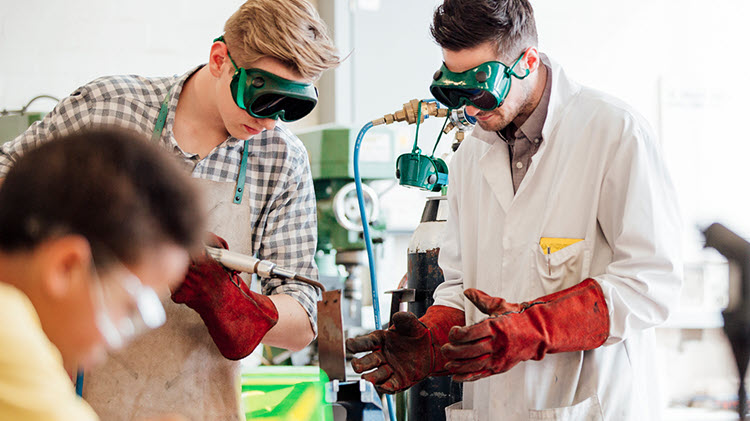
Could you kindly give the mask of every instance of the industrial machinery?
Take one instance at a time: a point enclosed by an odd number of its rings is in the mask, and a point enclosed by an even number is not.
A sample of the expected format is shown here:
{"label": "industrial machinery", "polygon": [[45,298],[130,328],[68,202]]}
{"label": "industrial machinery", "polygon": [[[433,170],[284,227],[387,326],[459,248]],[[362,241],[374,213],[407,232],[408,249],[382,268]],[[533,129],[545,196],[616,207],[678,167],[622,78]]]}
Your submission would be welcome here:
{"label": "industrial machinery", "polygon": [[4,143],[13,139],[25,131],[30,125],[39,120],[41,120],[45,113],[37,112],[29,112],[28,109],[31,104],[39,99],[47,98],[55,101],[59,101],[58,99],[49,95],[39,95],[30,100],[27,104],[20,109],[16,110],[10,110],[4,109],[0,111],[0,144]]}
{"label": "industrial machinery", "polygon": [[[354,181],[353,154],[355,134],[351,128],[333,125],[324,125],[296,133],[308,151],[316,196],[318,215],[318,243],[316,255],[320,281],[328,290],[339,289],[343,291],[344,328],[349,335],[363,332],[362,323],[363,271],[366,260],[362,223],[358,208]],[[362,176],[366,183],[378,180],[389,180],[393,178],[395,154],[395,137],[389,129],[371,132],[367,138],[367,159],[361,163]],[[363,191],[368,221],[376,243],[381,242],[386,225],[380,216],[380,203],[378,193],[367,184],[363,184]]]}
{"label": "industrial machinery", "polygon": [[346,362],[342,321],[341,298],[341,290],[323,292],[322,300],[318,302],[318,345],[320,357],[319,363],[320,367],[328,376],[331,381],[326,384],[326,402],[331,406],[333,421],[383,421],[382,403],[372,383],[362,380],[347,381],[346,370]]}
{"label": "industrial machinery", "polygon": [[[366,124],[360,132],[354,152],[355,174],[362,221],[367,221],[358,166],[360,147],[365,133],[373,126],[403,121],[417,126],[412,152],[398,156],[396,174],[401,185],[436,192],[442,192],[441,196],[428,198],[420,224],[412,237],[408,252],[407,286],[392,292],[392,313],[400,309],[410,311],[421,318],[433,301],[433,292],[444,280],[442,271],[438,265],[439,249],[447,213],[445,195],[448,179],[448,167],[442,159],[434,157],[441,135],[449,133],[454,128],[458,128],[453,150],[455,151],[476,120],[464,113],[463,109],[450,110],[440,107],[436,100],[415,100],[403,105],[402,109]],[[452,383],[449,377],[426,379],[408,390],[406,402],[409,420],[429,419],[434,420],[445,419],[445,407],[460,400],[462,391],[460,385]],[[418,145],[419,125],[429,116],[446,118],[441,131],[429,156],[422,154]],[[365,222],[364,236],[369,258],[376,326],[381,329],[377,291],[377,282],[368,229]],[[392,421],[395,410],[389,395],[388,403]],[[401,307],[407,302],[406,308]]]}
{"label": "industrial machinery", "polygon": [[747,398],[745,386],[745,377],[750,357],[750,244],[741,237],[720,224],[714,223],[703,232],[706,240],[705,246],[714,248],[727,258],[730,267],[729,290],[729,304],[722,314],[724,321],[724,330],[731,345],[738,369],[739,382],[738,399],[738,409],[740,420],[745,420],[747,416]]}

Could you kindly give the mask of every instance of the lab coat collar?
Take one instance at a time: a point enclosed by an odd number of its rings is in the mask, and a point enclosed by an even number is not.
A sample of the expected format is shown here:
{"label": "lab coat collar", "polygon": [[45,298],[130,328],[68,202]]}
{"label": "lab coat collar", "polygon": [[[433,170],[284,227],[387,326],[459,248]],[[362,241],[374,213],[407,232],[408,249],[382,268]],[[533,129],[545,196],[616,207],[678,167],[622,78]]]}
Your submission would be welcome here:
{"label": "lab coat collar", "polygon": [[542,133],[543,139],[548,139],[568,109],[567,106],[572,100],[581,91],[581,86],[567,77],[562,67],[557,63],[553,61],[544,53],[540,53],[541,58],[543,63],[550,67],[552,73],[552,88],[547,114]]}
{"label": "lab coat collar", "polygon": [[541,145],[539,150],[532,159],[532,163],[527,172],[518,190],[514,196],[510,171],[508,149],[495,131],[489,132],[476,125],[472,135],[490,145],[479,161],[479,168],[504,211],[508,212],[515,197],[519,196],[526,188],[546,150],[554,140],[552,136],[559,122],[567,111],[567,106],[580,90],[580,86],[568,79],[561,67],[556,63],[551,61],[546,55],[541,54],[542,61],[551,69],[552,83],[547,114],[542,131],[542,136],[545,140]]}

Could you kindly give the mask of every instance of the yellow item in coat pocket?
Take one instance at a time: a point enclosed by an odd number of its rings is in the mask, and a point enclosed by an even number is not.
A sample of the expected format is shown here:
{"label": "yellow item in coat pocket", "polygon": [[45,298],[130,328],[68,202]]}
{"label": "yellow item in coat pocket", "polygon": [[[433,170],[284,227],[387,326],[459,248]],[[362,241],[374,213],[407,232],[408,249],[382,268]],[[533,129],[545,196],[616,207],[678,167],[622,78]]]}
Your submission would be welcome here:
{"label": "yellow item in coat pocket", "polygon": [[565,238],[559,238],[541,237],[539,243],[543,253],[548,254],[554,253],[564,248],[579,242],[584,240],[583,239]]}

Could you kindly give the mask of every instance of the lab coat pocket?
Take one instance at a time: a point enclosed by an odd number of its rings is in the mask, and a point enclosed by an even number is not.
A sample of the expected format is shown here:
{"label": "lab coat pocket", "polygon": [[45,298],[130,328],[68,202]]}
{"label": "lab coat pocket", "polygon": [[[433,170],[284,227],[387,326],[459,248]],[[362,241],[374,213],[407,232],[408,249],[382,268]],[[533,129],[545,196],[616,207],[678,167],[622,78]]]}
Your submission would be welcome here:
{"label": "lab coat pocket", "polygon": [[563,248],[549,254],[538,245],[535,245],[534,258],[532,261],[532,273],[537,272],[542,282],[542,287],[547,294],[561,290],[570,287],[579,283],[589,275],[591,260],[591,251],[589,248],[589,241],[582,240]]}
{"label": "lab coat pocket", "polygon": [[529,420],[543,420],[566,421],[603,421],[603,416],[598,397],[594,395],[573,406],[540,410],[529,410]]}
{"label": "lab coat pocket", "polygon": [[463,402],[457,402],[445,408],[446,418],[447,421],[475,421],[477,418],[474,409],[463,409]]}

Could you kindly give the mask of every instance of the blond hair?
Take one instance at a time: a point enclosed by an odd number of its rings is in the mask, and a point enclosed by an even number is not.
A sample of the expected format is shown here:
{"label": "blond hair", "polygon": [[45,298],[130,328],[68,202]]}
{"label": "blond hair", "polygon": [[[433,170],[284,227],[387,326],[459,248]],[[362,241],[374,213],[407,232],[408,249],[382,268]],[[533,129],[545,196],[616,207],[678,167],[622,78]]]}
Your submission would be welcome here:
{"label": "blond hair", "polygon": [[328,35],[326,26],[313,6],[305,0],[247,0],[227,21],[224,28],[225,32],[224,37],[232,55],[239,65],[251,63],[263,57],[270,57],[280,61],[306,78],[316,80],[326,70],[337,66],[340,62],[332,41]]}

